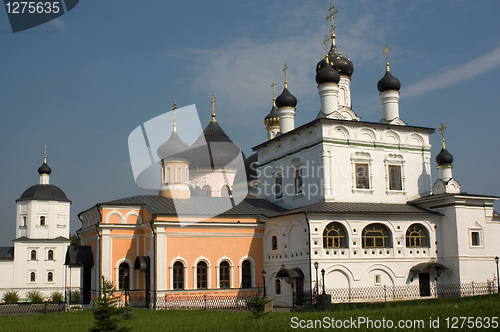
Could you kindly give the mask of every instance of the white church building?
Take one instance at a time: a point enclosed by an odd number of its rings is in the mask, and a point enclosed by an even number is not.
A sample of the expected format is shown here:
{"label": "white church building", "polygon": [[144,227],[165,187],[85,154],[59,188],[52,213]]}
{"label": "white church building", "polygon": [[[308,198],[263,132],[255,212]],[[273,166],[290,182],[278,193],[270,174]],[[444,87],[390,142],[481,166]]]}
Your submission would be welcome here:
{"label": "white church building", "polygon": [[39,177],[39,184],[29,187],[16,202],[17,207],[16,218],[16,237],[13,241],[15,247],[0,247],[0,269],[2,277],[0,279],[0,299],[7,291],[17,291],[21,300],[28,300],[26,293],[35,290],[40,292],[45,298],[49,298],[54,292],[64,293],[69,287],[80,290],[80,267],[68,267],[64,265],[69,244],[70,224],[70,206],[71,202],[60,188],[48,183],[52,169],[48,166],[45,156],[43,165],[38,169]]}
{"label": "white church building", "polygon": [[334,301],[345,301],[353,289],[366,292],[375,292],[378,286],[406,289],[408,293],[415,291],[417,296],[431,296],[431,288],[440,292],[436,285],[454,285],[484,282],[496,289],[498,283],[495,257],[500,255],[500,215],[493,210],[493,203],[498,197],[464,193],[452,174],[453,158],[445,146],[444,128],[441,124],[442,150],[437,156],[438,180],[432,185],[431,170],[430,136],[435,129],[413,126],[405,123],[399,112],[400,81],[392,75],[387,57],[386,72],[377,85],[379,91],[382,113],[379,122],[361,121],[351,106],[350,82],[354,67],[351,61],[343,56],[336,46],[332,14],[331,49],[316,67],[316,78],[321,108],[316,119],[296,127],[294,122],[297,100],[288,89],[285,70],[284,90],[275,100],[271,111],[265,119],[269,139],[253,148],[257,155],[254,167],[254,193],[289,210],[280,216],[266,220],[264,240],[264,264],[267,274],[268,294],[274,298],[275,305],[290,305],[292,292],[298,294],[303,291],[322,292],[323,278],[327,294],[331,293]]}

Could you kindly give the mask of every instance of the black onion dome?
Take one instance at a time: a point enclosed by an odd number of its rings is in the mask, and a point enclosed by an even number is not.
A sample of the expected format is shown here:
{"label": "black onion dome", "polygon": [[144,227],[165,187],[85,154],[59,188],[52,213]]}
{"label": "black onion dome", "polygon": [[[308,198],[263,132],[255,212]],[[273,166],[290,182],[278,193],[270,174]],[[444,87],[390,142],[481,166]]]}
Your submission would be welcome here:
{"label": "black onion dome", "polygon": [[318,85],[325,83],[339,83],[340,79],[340,75],[338,71],[337,71],[328,63],[326,63],[326,59],[325,58],[323,64],[320,69],[316,71],[316,75],[315,79]]}
{"label": "black onion dome", "polygon": [[50,175],[52,171],[51,169],[45,161],[40,168],[39,166],[38,172],[41,176],[41,174],[46,174]]}
{"label": "black onion dome", "polygon": [[436,157],[436,159],[435,159],[438,166],[444,166],[451,165],[453,161],[453,156],[445,149],[447,148],[442,148],[440,152]]}
{"label": "black onion dome", "polygon": [[[354,66],[350,60],[342,55],[335,45],[333,44],[328,54],[329,61],[333,68],[339,72],[339,74],[344,75],[351,77],[354,70]],[[327,60],[323,59],[319,61],[316,67],[316,72],[320,71],[323,67]]]}
{"label": "black onion dome", "polygon": [[276,104],[278,108],[283,107],[296,107],[297,103],[297,101],[296,97],[291,94],[285,84],[285,87],[283,91],[276,99]]}
{"label": "black onion dome", "polygon": [[237,158],[240,153],[244,157],[239,147],[231,141],[231,140],[216,121],[211,121],[203,132],[193,144],[189,152],[190,168],[211,169],[234,168],[236,170],[243,161],[242,158]]}
{"label": "black onion dome", "polygon": [[62,190],[58,187],[54,185],[44,184],[39,184],[31,187],[26,190],[17,201],[35,200],[56,201],[66,202],[70,202],[70,201]]}
{"label": "black onion dome", "polygon": [[273,126],[279,126],[279,118],[278,109],[276,105],[273,105],[273,106],[271,110],[264,120],[264,125],[265,123],[266,127]]}
{"label": "black onion dome", "polygon": [[177,155],[189,149],[188,145],[184,143],[175,130],[173,131],[169,139],[160,146],[157,151],[157,154],[160,159],[165,159],[172,156]]}
{"label": "black onion dome", "polygon": [[389,70],[387,70],[384,76],[379,80],[377,84],[377,88],[379,92],[383,92],[389,90],[394,90],[399,91],[401,87],[401,85],[400,80],[393,76]]}

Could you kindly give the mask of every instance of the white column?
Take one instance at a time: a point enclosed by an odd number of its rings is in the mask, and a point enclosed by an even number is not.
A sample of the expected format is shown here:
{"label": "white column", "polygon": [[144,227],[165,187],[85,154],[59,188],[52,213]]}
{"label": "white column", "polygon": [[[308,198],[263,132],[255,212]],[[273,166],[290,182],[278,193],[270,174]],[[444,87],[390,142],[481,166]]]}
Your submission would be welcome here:
{"label": "white column", "polygon": [[326,117],[336,111],[338,111],[338,105],[339,101],[338,99],[339,89],[339,85],[335,83],[324,83],[318,86],[318,92],[320,96],[321,109],[321,113]]}
{"label": "white column", "polygon": [[324,193],[323,192],[324,197],[326,197],[330,196],[331,182],[329,169],[330,171],[329,152],[327,151],[323,151],[322,159],[323,163],[323,179],[324,183],[323,187]]}
{"label": "white column", "polygon": [[294,121],[295,107],[284,106],[279,108],[278,109],[279,118],[280,132],[283,134],[294,129]]}
{"label": "white column", "polygon": [[395,118],[399,118],[399,104],[398,104],[400,93],[399,95],[399,91],[393,90],[386,90],[379,94],[382,106],[382,119],[388,122],[393,121]]}

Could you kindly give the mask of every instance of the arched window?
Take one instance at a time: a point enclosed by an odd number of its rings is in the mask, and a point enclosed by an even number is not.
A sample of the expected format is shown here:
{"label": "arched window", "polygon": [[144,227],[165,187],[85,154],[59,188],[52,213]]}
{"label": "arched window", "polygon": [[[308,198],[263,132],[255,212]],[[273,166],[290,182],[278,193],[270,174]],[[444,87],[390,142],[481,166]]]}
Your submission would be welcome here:
{"label": "arched window", "polygon": [[47,259],[51,261],[54,260],[54,254],[53,250],[48,250],[47,257]]}
{"label": "arched window", "polygon": [[129,267],[128,263],[124,262],[119,265],[119,289],[122,290],[129,290],[130,283],[129,282],[130,267]]}
{"label": "arched window", "polygon": [[277,236],[272,236],[272,241],[271,239],[272,245],[272,250],[277,250]]}
{"label": "arched window", "polygon": [[176,290],[180,290],[184,289],[184,266],[182,262],[178,261],[174,263],[173,268],[173,289]]}
{"label": "arched window", "polygon": [[412,248],[415,247],[428,247],[429,245],[428,237],[426,229],[421,225],[419,224],[413,224],[408,227],[406,234],[406,247]]}
{"label": "arched window", "polygon": [[45,226],[46,219],[45,216],[41,216],[40,219],[40,224],[41,226]]}
{"label": "arched window", "polygon": [[362,234],[362,244],[363,248],[392,248],[391,234],[390,230],[385,226],[381,224],[371,224],[363,229]]}
{"label": "arched window", "polygon": [[221,188],[221,197],[229,197],[229,190],[230,190],[229,186],[225,185]]}
{"label": "arched window", "polygon": [[47,277],[47,282],[53,282],[53,272],[48,272]]}
{"label": "arched window", "polygon": [[295,194],[299,194],[303,193],[303,168],[300,168],[295,171]]}
{"label": "arched window", "polygon": [[203,196],[209,197],[213,196],[211,194],[211,187],[209,185],[205,185],[205,187],[204,185],[202,189],[203,193]]}
{"label": "arched window", "polygon": [[197,289],[207,289],[207,263],[203,261],[199,261],[197,265]]}
{"label": "arched window", "polygon": [[180,167],[178,165],[176,169],[176,174],[175,183],[182,183],[182,171]]}
{"label": "arched window", "polygon": [[31,260],[37,260],[37,255],[36,250],[31,250],[30,256]]}
{"label": "arched window", "polygon": [[337,222],[332,222],[327,225],[324,230],[323,235],[323,248],[347,248],[347,233],[344,226]]}
{"label": "arched window", "polygon": [[30,282],[35,282],[36,280],[36,274],[35,272],[31,272],[30,275]]}
{"label": "arched window", "polygon": [[242,281],[241,288],[251,288],[251,262],[248,260],[246,260],[242,262]]}
{"label": "arched window", "polygon": [[226,288],[230,288],[230,266],[228,262],[224,261],[220,263],[219,270],[220,288],[222,289]]}
{"label": "arched window", "polygon": [[174,182],[172,180],[172,170],[170,166],[167,166],[166,173],[166,178],[165,182],[170,184],[170,183]]}
{"label": "arched window", "polygon": [[275,279],[275,293],[276,295],[280,295],[281,293],[281,284],[280,279]]}

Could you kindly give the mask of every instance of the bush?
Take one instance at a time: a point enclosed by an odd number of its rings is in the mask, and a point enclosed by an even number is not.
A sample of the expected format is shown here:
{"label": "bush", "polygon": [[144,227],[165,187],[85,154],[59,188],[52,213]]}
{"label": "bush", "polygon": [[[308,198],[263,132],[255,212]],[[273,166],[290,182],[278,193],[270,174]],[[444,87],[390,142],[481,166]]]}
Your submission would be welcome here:
{"label": "bush", "polygon": [[27,296],[30,300],[31,303],[36,304],[43,303],[44,301],[44,297],[40,291],[36,290],[34,290],[27,292]]}
{"label": "bush", "polygon": [[53,292],[51,295],[51,302],[54,303],[60,304],[64,302],[64,296],[62,292]]}
{"label": "bush", "polygon": [[80,291],[78,290],[74,291],[71,291],[70,296],[70,300],[69,298],[70,304],[80,304]]}
{"label": "bush", "polygon": [[17,291],[12,290],[5,293],[2,298],[3,302],[7,304],[14,304],[19,302],[19,295]]}
{"label": "bush", "polygon": [[266,304],[273,300],[269,298],[264,298],[257,295],[247,301],[247,305],[248,307],[251,311],[255,318],[260,318],[270,312],[268,312],[266,314],[265,310]]}

